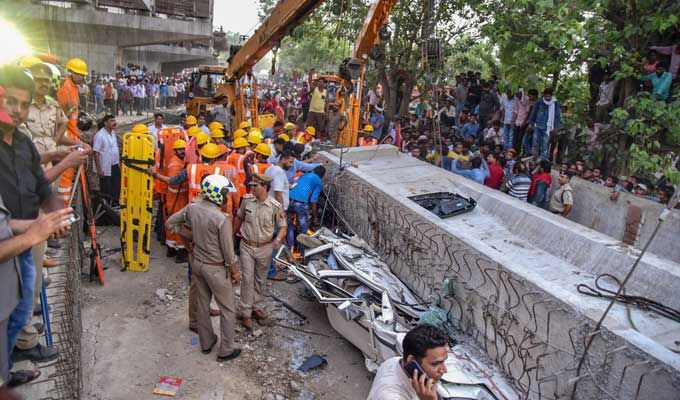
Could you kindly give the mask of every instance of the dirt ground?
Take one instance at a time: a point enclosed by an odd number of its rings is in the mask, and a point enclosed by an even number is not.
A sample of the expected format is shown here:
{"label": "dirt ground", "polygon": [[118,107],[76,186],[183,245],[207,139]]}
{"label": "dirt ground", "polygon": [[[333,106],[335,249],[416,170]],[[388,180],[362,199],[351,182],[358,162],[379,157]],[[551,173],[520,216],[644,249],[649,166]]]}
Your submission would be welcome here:
{"label": "dirt ground", "polygon": [[[181,378],[185,381],[175,398],[209,400],[216,399],[261,399],[272,400],[295,399],[309,400],[314,399],[353,400],[366,398],[373,378],[365,368],[362,354],[336,333],[328,323],[324,306],[298,296],[303,285],[268,281],[268,291],[289,303],[308,317],[309,323],[298,327],[300,318],[270,298],[269,308],[277,323],[294,328],[256,326],[262,335],[257,337],[243,329],[237,329],[236,344],[244,350],[241,357],[223,364],[215,362],[216,350],[207,356],[201,353],[197,335],[188,330],[187,267],[165,257],[165,249],[154,239],[149,272],[120,272],[120,251],[103,258],[107,268],[105,286],[87,282],[84,289],[83,326],[83,399],[128,400],[164,398],[151,393],[162,375]],[[119,248],[118,227],[99,228],[103,250]],[[295,371],[305,358],[314,354],[323,355],[328,361],[328,365],[303,373]],[[214,327],[218,333],[219,318],[213,318]],[[166,289],[164,298],[159,297],[158,289]]]}

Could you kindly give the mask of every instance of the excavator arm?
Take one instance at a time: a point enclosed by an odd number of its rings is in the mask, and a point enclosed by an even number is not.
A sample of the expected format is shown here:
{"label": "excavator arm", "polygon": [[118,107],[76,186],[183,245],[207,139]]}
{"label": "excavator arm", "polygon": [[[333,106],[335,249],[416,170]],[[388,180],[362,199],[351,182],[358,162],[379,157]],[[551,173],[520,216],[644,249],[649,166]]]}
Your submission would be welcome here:
{"label": "excavator arm", "polygon": [[227,96],[234,107],[234,116],[236,124],[248,120],[246,107],[250,107],[250,117],[252,126],[257,126],[258,122],[257,113],[257,87],[254,79],[249,79],[250,93],[249,103],[246,104],[246,92],[248,88],[239,84],[239,80],[249,72],[255,64],[265,56],[270,50],[279,45],[280,41],[304,20],[324,0],[279,0],[270,15],[238,51],[230,57],[228,67],[225,74],[227,82]]}

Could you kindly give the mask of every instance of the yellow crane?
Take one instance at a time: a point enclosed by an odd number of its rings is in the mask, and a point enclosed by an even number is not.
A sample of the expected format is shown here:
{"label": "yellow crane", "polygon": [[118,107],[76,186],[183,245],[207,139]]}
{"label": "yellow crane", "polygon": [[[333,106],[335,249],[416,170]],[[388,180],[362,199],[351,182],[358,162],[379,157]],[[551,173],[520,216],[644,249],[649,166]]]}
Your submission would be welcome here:
{"label": "yellow crane", "polygon": [[[229,64],[225,72],[226,84],[226,95],[233,106],[236,125],[248,120],[255,127],[258,123],[257,79],[252,75],[252,67],[271,50],[279,45],[282,39],[304,20],[324,0],[280,0],[274,8],[270,15],[254,33],[228,60]],[[348,101],[343,101],[341,111],[348,116],[348,123],[339,140],[343,146],[356,146],[360,120],[360,107],[366,62],[370,49],[378,42],[380,29],[387,23],[390,13],[397,0],[376,0],[371,6],[360,32],[355,42],[353,57],[343,62],[343,68],[348,73],[337,80],[342,82],[344,87],[352,89]]]}

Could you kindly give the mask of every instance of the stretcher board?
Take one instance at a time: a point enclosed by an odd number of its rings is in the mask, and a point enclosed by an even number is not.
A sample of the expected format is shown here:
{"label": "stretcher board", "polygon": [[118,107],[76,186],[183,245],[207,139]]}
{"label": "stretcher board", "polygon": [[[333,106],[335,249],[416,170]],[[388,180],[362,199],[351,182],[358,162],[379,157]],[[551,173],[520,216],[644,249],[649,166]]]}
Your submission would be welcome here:
{"label": "stretcher board", "polygon": [[122,270],[128,269],[143,272],[148,270],[151,241],[152,220],[153,178],[148,174],[147,169],[154,164],[154,137],[148,134],[138,134],[129,132],[124,135],[121,176],[121,223],[120,236],[122,253],[121,262]]}

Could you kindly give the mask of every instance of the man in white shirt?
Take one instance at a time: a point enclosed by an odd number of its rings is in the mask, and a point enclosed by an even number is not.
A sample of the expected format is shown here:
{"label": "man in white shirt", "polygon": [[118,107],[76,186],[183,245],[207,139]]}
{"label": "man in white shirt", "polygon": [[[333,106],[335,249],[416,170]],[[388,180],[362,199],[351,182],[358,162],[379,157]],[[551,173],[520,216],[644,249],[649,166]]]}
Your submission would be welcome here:
{"label": "man in white shirt", "polygon": [[101,192],[110,196],[113,202],[117,204],[120,196],[121,174],[119,159],[120,156],[118,146],[117,138],[114,130],[117,124],[115,117],[111,115],[106,115],[103,120],[104,126],[95,135],[93,139],[93,145],[95,164],[97,173],[100,178],[100,186]]}
{"label": "man in white shirt", "polygon": [[272,177],[273,179],[269,193],[269,196],[278,201],[282,206],[284,211],[288,210],[289,202],[289,193],[290,185],[285,172],[293,166],[295,159],[292,152],[289,150],[283,150],[277,164],[271,166],[265,171],[265,175]]}
{"label": "man in white shirt", "polygon": [[[437,400],[438,396],[436,391],[438,382],[447,371],[445,363],[448,357],[449,339],[447,335],[434,326],[426,324],[421,324],[409,331],[404,338],[402,345],[404,355],[385,360],[378,370],[369,394],[367,400]],[[415,360],[425,373],[418,376],[418,368],[414,369],[412,374],[407,373],[406,366]]]}
{"label": "man in white shirt", "polygon": [[149,125],[150,134],[154,137],[155,141],[154,142],[155,147],[157,147],[158,139],[158,134],[161,129],[165,129],[167,126],[163,123],[164,121],[164,114],[162,113],[155,113],[154,116],[154,123]]}

